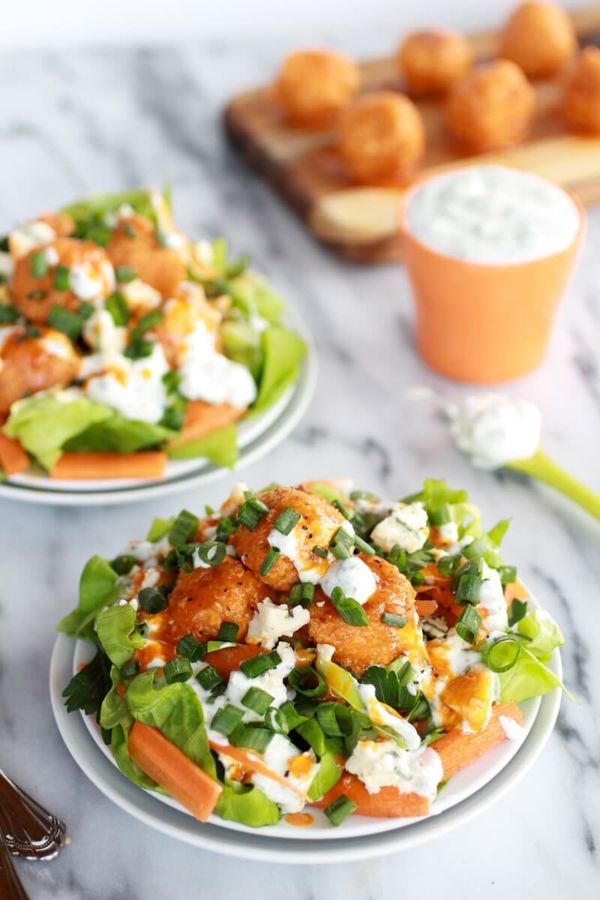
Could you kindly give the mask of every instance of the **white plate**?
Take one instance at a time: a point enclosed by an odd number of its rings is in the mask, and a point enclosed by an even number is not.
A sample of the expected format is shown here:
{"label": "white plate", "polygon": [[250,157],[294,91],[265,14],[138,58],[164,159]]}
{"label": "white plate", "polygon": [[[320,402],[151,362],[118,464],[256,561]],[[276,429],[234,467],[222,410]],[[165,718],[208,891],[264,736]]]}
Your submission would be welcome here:
{"label": "white plate", "polygon": [[[244,858],[292,863],[305,862],[319,863],[378,856],[425,841],[452,828],[486,808],[521,778],[540,753],[549,737],[558,713],[561,698],[559,691],[522,705],[526,735],[522,741],[506,741],[453,778],[433,804],[431,816],[426,819],[395,820],[352,817],[334,830],[318,811],[311,810],[316,822],[306,829],[291,826],[284,822],[258,831],[213,817],[205,824],[199,822],[170,798],[143,790],[130,782],[118,770],[110,753],[100,739],[93,719],[77,714],[67,714],[61,693],[88,650],[76,645],[64,635],[60,635],[55,643],[50,670],[50,693],[53,710],[60,733],[77,764],[100,790],[121,807],[149,825],[193,845]],[[556,651],[550,667],[562,678],[560,657]]]}
{"label": "white plate", "polygon": [[[137,480],[129,479],[113,480],[57,482],[42,474],[28,472],[13,476],[0,484],[0,496],[30,503],[77,506],[118,504],[168,495],[187,488],[208,484],[228,475],[232,470],[217,466],[202,457],[191,460],[169,460],[165,478],[160,480]],[[306,411],[315,390],[317,377],[317,359],[314,341],[304,321],[295,310],[287,308],[283,320],[285,325],[300,335],[307,344],[307,352],[298,379],[273,406],[260,415],[241,422],[238,427],[238,444],[241,453],[235,467],[236,472],[259,459],[284,440]]]}

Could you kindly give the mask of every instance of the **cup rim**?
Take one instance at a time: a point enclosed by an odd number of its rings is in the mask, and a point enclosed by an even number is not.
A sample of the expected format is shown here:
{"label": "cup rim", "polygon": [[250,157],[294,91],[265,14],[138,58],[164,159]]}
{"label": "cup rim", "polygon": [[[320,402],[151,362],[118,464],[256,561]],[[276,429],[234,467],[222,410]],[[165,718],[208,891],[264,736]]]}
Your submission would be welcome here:
{"label": "cup rim", "polygon": [[412,196],[427,182],[463,168],[470,168],[469,164],[451,170],[439,172],[432,174],[424,174],[415,180],[411,186],[403,193],[400,210],[399,221],[399,230],[403,239],[411,241],[421,249],[442,260],[455,265],[467,268],[475,268],[487,270],[513,270],[517,268],[543,263],[560,256],[579,244],[587,230],[587,211],[581,200],[574,192],[552,180],[533,172],[521,169],[515,166],[500,166],[527,174],[532,174],[547,182],[567,196],[574,204],[578,214],[579,224],[572,240],[561,249],[549,254],[528,260],[500,263],[492,263],[462,259],[445,253],[425,243],[412,232],[408,226],[407,217],[408,205]]}

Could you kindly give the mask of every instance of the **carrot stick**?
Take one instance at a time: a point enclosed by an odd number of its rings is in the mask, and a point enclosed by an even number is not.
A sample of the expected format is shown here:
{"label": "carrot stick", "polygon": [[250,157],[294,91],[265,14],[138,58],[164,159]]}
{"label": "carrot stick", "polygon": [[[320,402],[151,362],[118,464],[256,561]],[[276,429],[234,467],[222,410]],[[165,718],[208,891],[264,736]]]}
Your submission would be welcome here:
{"label": "carrot stick", "polygon": [[148,451],[128,454],[121,454],[114,452],[68,452],[64,453],[50,471],[51,478],[59,480],[94,479],[145,478],[163,478],[165,474],[167,455],[160,451]]}
{"label": "carrot stick", "polygon": [[7,477],[26,470],[30,467],[30,463],[28,455],[22,447],[18,440],[10,438],[0,432],[0,465]]}
{"label": "carrot stick", "polygon": [[128,747],[130,756],[140,769],[187,809],[200,821],[206,821],[212,812],[222,791],[222,787],[193,762],[177,747],[165,738],[158,729],[136,721],[129,734]]}
{"label": "carrot stick", "polygon": [[186,415],[182,432],[170,442],[170,447],[176,447],[203,437],[211,432],[224,427],[234,422],[240,418],[247,412],[246,408],[233,407],[227,404],[215,405],[209,404],[202,401],[190,401],[187,406]]}
{"label": "carrot stick", "polygon": [[481,731],[474,733],[464,733],[458,729],[454,729],[435,741],[431,746],[441,757],[444,770],[444,778],[449,778],[485,754],[494,747],[506,739],[506,735],[499,720],[501,716],[510,717],[520,724],[523,719],[521,711],[517,704],[512,701],[508,703],[497,703],[493,708],[490,720],[486,726]]}
{"label": "carrot stick", "polygon": [[235,645],[237,646],[227,647],[209,652],[204,656],[204,661],[214,667],[225,682],[229,677],[232,671],[239,669],[241,663],[248,659],[266,651],[262,648],[256,645]]}
{"label": "carrot stick", "polygon": [[340,796],[344,794],[357,805],[356,813],[365,816],[383,818],[403,818],[425,816],[429,814],[430,802],[428,798],[415,793],[405,793],[392,786],[382,787],[376,794],[370,794],[364,784],[353,774],[344,772],[340,780],[318,801],[314,805],[323,809]]}

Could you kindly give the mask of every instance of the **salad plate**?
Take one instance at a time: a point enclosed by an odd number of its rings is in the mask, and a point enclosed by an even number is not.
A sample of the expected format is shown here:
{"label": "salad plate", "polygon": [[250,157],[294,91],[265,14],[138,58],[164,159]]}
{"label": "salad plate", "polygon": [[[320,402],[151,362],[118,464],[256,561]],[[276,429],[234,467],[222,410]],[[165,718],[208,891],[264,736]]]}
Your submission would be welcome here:
{"label": "salad plate", "polygon": [[169,192],[136,190],[84,199],[61,210],[15,226],[0,243],[0,495],[29,502],[72,505],[131,502],[211,481],[258,458],[289,434],[311,399],[316,377],[315,346],[306,325],[244,257],[232,259],[225,239],[195,241],[174,224]]}
{"label": "salad plate", "polygon": [[[426,480],[422,490],[402,501],[384,501],[334,482],[307,482],[295,488],[273,485],[256,494],[238,485],[219,511],[208,510],[203,520],[186,510],[170,520],[155,520],[144,541],[134,541],[112,561],[91,557],[82,574],[79,605],[61,621],[49,679],[57,726],[76,761],[100,789],[131,812],[198,845],[212,846],[211,835],[222,831],[286,857],[288,845],[341,847],[364,840],[368,855],[420,839],[437,831],[427,822],[459,822],[466,809],[477,810],[476,797],[491,798],[517,776],[542,747],[551,730],[561,699],[560,630],[502,559],[499,548],[508,522],[484,532],[480,513],[464,491],[451,490],[444,482]],[[239,852],[227,836],[223,852]]]}

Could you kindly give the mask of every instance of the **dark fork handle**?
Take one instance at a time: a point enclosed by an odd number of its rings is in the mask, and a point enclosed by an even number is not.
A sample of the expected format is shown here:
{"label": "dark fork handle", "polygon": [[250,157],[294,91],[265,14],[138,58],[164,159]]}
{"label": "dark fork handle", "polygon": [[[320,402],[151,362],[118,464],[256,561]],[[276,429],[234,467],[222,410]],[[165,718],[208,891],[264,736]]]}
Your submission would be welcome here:
{"label": "dark fork handle", "polygon": [[16,872],[5,841],[4,835],[0,831],[0,896],[5,900],[29,900],[29,896],[25,890]]}
{"label": "dark fork handle", "polygon": [[0,769],[0,830],[4,835],[4,842],[7,850],[12,854],[34,860],[51,859],[59,853],[64,843],[65,831],[64,823],[41,806],[20,788]]}

